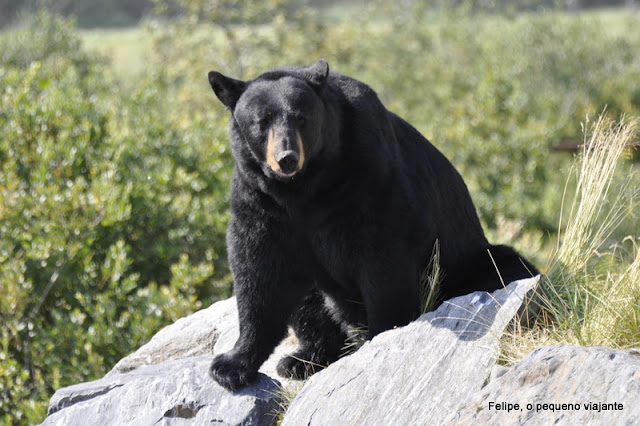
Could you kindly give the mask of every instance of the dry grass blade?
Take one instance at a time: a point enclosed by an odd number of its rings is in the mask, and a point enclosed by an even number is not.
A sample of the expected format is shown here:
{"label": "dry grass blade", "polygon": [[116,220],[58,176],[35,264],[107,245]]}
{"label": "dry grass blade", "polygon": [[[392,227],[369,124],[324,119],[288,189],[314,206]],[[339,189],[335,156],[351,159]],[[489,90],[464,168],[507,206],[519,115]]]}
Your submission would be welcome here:
{"label": "dry grass blade", "polygon": [[423,272],[421,278],[420,286],[421,292],[421,312],[424,313],[435,310],[439,295],[439,288],[440,284],[444,278],[444,272],[440,266],[440,248],[439,241],[436,239],[429,263]]}

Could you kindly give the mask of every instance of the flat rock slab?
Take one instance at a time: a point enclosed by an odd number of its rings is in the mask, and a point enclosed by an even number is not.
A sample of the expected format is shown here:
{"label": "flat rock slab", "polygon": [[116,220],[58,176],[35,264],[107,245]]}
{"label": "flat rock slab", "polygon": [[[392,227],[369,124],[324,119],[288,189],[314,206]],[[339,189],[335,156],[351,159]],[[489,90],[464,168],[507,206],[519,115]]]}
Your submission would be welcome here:
{"label": "flat rock slab", "polygon": [[277,395],[279,383],[262,374],[257,382],[251,386],[233,394],[215,384],[207,374],[213,356],[200,356],[140,367],[126,374],[115,374],[96,381],[67,387],[57,391],[50,402],[49,415],[42,425],[84,426],[89,425],[194,425],[206,424],[227,425],[270,425],[275,422],[279,399]]}
{"label": "flat rock slab", "polygon": [[[623,351],[600,347],[562,346],[547,346],[535,350],[475,395],[471,403],[459,412],[450,416],[446,423],[460,425],[480,424],[487,425],[539,425],[543,424],[572,425],[640,425],[640,354],[639,350]],[[502,403],[499,411],[497,403]]]}
{"label": "flat rock slab", "polygon": [[499,353],[499,340],[506,326],[515,316],[525,295],[537,285],[538,277],[516,282],[491,294],[480,292],[452,299],[433,312],[424,315],[406,327],[382,333],[363,345],[356,353],[340,360],[310,378],[285,415],[283,425],[432,425],[445,424],[445,419],[468,404],[475,393],[480,390],[486,381]]}

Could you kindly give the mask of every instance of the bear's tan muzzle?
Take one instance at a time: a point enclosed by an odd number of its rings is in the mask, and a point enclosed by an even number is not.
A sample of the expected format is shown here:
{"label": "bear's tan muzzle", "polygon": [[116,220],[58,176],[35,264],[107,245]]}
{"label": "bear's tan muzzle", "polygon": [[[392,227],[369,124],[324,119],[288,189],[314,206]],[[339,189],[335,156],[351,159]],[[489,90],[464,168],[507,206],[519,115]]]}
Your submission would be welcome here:
{"label": "bear's tan muzzle", "polygon": [[292,177],[300,171],[304,165],[305,157],[304,145],[300,134],[297,129],[288,129],[274,125],[269,129],[267,141],[266,156],[266,162],[273,171],[280,176],[285,177]]}

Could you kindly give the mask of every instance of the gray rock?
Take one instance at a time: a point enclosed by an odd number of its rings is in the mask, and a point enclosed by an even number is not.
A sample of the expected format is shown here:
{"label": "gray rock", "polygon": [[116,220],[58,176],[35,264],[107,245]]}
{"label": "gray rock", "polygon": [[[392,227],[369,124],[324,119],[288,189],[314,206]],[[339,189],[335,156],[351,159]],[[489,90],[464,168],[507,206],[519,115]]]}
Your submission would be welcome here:
{"label": "gray rock", "polygon": [[[107,375],[107,377],[128,372],[141,366],[157,364],[167,361],[197,356],[207,354],[218,354],[226,352],[232,348],[239,335],[236,299],[232,298],[215,303],[209,307],[181,319],[159,331],[148,343],[142,346],[135,352],[120,360]],[[274,378],[278,377],[276,371],[277,362],[285,355],[295,350],[297,343],[294,333],[290,332],[289,336],[279,345],[271,356],[261,367],[260,372]],[[289,380],[281,379],[284,384],[288,384]]]}
{"label": "gray rock", "polygon": [[[445,423],[461,425],[477,424],[498,425],[552,424],[567,425],[593,424],[604,425],[640,425],[640,356],[637,352],[598,347],[564,346],[549,346],[537,349],[474,395],[471,402],[458,412],[451,415]],[[499,411],[496,406],[499,402],[504,404]]]}
{"label": "gray rock", "polygon": [[490,373],[489,382],[491,382],[495,380],[503,375],[510,370],[508,369],[510,368],[500,365],[495,364],[492,369]]}
{"label": "gray rock", "polygon": [[260,380],[252,386],[232,394],[217,385],[208,375],[208,368],[214,354],[222,353],[232,348],[238,336],[237,310],[235,298],[229,298],[179,320],[161,330],[146,344],[133,353],[119,361],[103,379],[59,389],[50,400],[49,415],[43,424],[79,425],[96,424],[140,425],[149,424],[199,424],[211,421],[226,425],[247,424],[272,424],[278,407],[280,387],[290,385],[290,380],[276,380],[275,368],[279,359],[296,348],[297,342],[291,335],[281,343],[260,370]]}
{"label": "gray rock", "polygon": [[278,382],[264,375],[252,386],[232,394],[215,384],[207,374],[212,355],[170,361],[141,367],[124,374],[114,374],[96,381],[67,387],[56,392],[50,403],[49,414],[42,425],[84,426],[89,425],[159,425],[213,424],[230,425],[272,425],[275,421],[275,414],[278,407]]}
{"label": "gray rock", "polygon": [[[311,378],[285,417],[285,424],[321,423],[408,424],[439,423],[443,417],[469,401],[469,397],[485,382],[497,354],[499,335],[518,309],[523,295],[535,285],[536,279],[511,285],[493,294],[477,293],[448,301],[434,313],[428,314],[406,327],[384,333],[367,343],[355,354],[343,359]],[[122,360],[102,379],[61,389],[53,396],[45,425],[116,424],[120,425],[173,424],[273,424],[279,401],[280,382],[274,379],[277,359],[296,348],[295,338],[288,337],[262,367],[259,381],[252,386],[232,394],[218,386],[207,374],[213,351],[217,354],[230,350],[238,335],[235,299],[228,299],[178,321],[162,330],[140,349]]]}
{"label": "gray rock", "polygon": [[149,342],[141,347],[135,352],[120,360],[107,375],[125,373],[141,366],[161,363],[165,361],[191,357],[213,353],[215,343],[219,341],[220,337],[229,334],[233,329],[237,329],[237,309],[235,297],[215,303],[209,307],[181,319],[159,331]]}
{"label": "gray rock", "polygon": [[450,300],[435,311],[427,314],[405,327],[381,333],[353,354],[338,361],[310,378],[285,415],[283,425],[298,425],[389,424],[406,425],[443,424],[447,417],[469,403],[474,393],[480,390],[487,379],[498,355],[500,338],[505,328],[518,312],[525,294],[535,287],[538,281],[537,277],[513,283],[491,295],[479,292]]}

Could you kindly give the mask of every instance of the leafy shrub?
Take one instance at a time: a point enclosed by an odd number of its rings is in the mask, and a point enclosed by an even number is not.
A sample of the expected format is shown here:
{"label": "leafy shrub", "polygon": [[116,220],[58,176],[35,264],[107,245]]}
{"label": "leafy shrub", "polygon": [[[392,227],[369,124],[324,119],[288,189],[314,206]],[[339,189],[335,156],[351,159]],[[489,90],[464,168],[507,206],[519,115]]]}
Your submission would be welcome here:
{"label": "leafy shrub", "polygon": [[226,144],[204,141],[217,133],[210,128],[220,124],[204,116],[185,125],[176,120],[162,90],[162,77],[145,81],[132,97],[121,91],[100,60],[82,52],[68,22],[41,14],[30,27],[2,36],[0,47],[5,59],[0,70],[0,201],[0,370],[0,418],[3,423],[41,421],[51,392],[62,386],[100,377],[119,359],[149,339],[161,326],[229,293],[229,279],[224,257],[224,233],[227,215],[227,183],[230,171]]}

